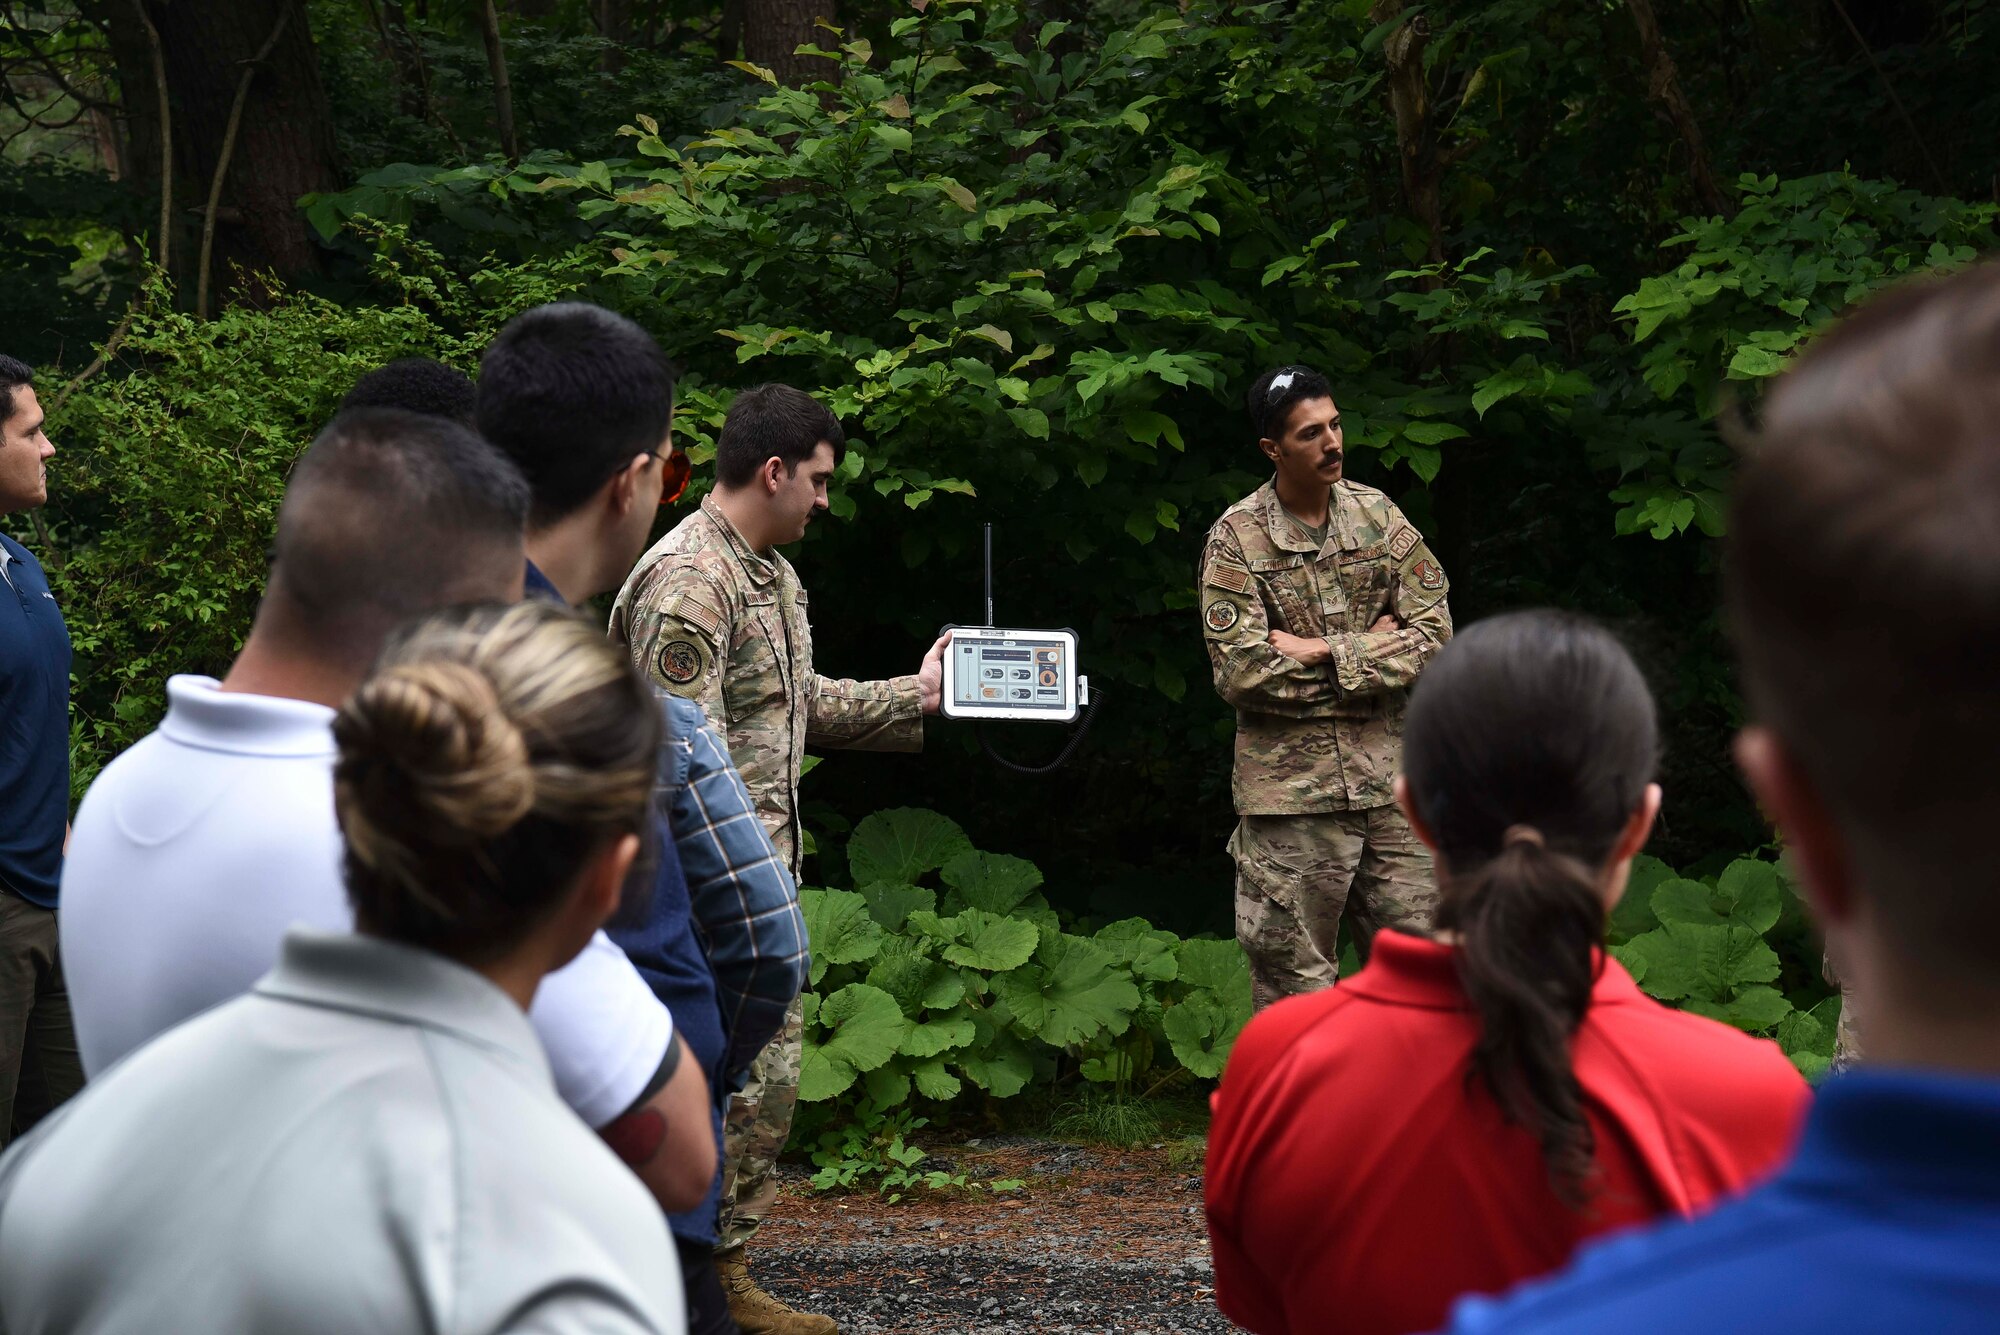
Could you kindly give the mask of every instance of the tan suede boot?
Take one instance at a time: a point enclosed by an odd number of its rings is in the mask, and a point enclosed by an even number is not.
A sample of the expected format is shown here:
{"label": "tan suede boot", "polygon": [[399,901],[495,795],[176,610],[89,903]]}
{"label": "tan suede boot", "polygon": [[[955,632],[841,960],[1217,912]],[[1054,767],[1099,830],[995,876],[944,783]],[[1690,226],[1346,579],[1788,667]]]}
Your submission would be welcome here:
{"label": "tan suede boot", "polygon": [[839,1327],[833,1319],[825,1316],[797,1312],[759,1287],[749,1274],[744,1249],[739,1248],[715,1255],[714,1263],[727,1299],[732,1318],[746,1335],[837,1335]]}

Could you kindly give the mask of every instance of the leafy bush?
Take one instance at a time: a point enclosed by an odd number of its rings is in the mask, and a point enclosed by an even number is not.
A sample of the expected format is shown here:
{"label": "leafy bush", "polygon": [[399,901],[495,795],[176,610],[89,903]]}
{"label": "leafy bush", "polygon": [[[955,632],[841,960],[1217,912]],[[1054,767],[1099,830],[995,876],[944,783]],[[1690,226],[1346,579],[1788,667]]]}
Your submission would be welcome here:
{"label": "leafy bush", "polygon": [[[999,1100],[1069,1082],[1075,1093],[1055,1114],[1058,1128],[1158,1126],[1125,1097],[1151,1071],[1214,1079],[1252,1010],[1248,970],[1235,940],[1182,939],[1133,917],[1085,933],[1068,931],[1042,893],[1042,874],[1025,859],[975,850],[958,824],[932,810],[903,808],[874,814],[855,826],[846,849],[855,890],[807,889],[801,892],[814,958],[799,1098],[841,1110],[816,1140],[817,1185],[842,1186],[906,1170],[918,1160],[912,1107],[943,1105],[973,1088]],[[1610,949],[1645,991],[1661,1001],[1776,1040],[1803,1074],[1817,1077],[1831,1061],[1839,1001],[1818,973],[1818,951],[1797,900],[1777,864],[1742,857],[1708,878],[1679,874],[1655,857],[1641,856],[1608,930]],[[1342,971],[1359,967],[1349,946]]]}
{"label": "leafy bush", "polygon": [[1776,1040],[1803,1074],[1816,1078],[1832,1060],[1840,1001],[1820,976],[1818,953],[1805,926],[1799,902],[1776,864],[1747,858],[1734,860],[1716,876],[1700,879],[1679,875],[1653,857],[1637,859],[1628,891],[1612,919],[1611,950],[1647,994],[1676,1006]]}
{"label": "leafy bush", "polygon": [[153,727],[163,710],[165,679],[175,673],[220,673],[234,656],[247,632],[267,574],[267,557],[287,473],[357,377],[396,356],[429,355],[469,370],[497,326],[519,309],[551,299],[575,284],[559,266],[494,268],[466,281],[442,271],[433,253],[389,239],[375,274],[395,304],[344,306],[304,292],[279,293],[265,310],[233,307],[208,322],[175,310],[164,278],[147,285],[113,367],[51,407],[51,431],[60,449],[51,467],[49,519],[56,545],[48,564],[76,651],[72,708],[72,792],[78,798],[104,763]]}
{"label": "leafy bush", "polygon": [[799,1097],[808,1104],[849,1096],[881,1111],[912,1099],[950,1101],[969,1085],[1001,1099],[1069,1074],[1123,1088],[1152,1067],[1172,1061],[1196,1076],[1215,1077],[1251,1009],[1249,976],[1240,949],[1233,941],[1182,940],[1137,918],[1112,923],[1088,935],[1067,932],[1041,893],[1042,873],[1023,859],[975,850],[958,825],[935,811],[904,808],[869,816],[852,831],[846,854],[856,890],[807,889],[800,892],[814,955]]}

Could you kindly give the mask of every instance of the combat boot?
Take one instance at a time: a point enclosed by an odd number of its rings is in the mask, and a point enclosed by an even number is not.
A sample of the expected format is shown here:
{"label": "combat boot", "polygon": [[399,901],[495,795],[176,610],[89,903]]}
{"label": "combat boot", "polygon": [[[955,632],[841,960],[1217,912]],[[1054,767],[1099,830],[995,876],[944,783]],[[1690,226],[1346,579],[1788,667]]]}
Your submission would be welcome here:
{"label": "combat boot", "polygon": [[798,1312],[761,1289],[749,1274],[744,1251],[741,1247],[715,1255],[714,1262],[733,1319],[745,1335],[838,1335],[838,1324],[830,1317]]}

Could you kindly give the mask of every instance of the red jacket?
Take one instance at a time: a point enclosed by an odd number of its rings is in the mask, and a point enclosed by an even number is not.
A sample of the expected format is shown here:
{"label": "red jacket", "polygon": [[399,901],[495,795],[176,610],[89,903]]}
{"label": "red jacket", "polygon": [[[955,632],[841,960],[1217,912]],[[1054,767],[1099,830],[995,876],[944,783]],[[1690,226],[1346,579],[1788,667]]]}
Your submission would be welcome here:
{"label": "red jacket", "polygon": [[1591,1235],[1663,1215],[1693,1213],[1765,1176],[1787,1155],[1811,1093],[1776,1045],[1646,998],[1620,964],[1607,958],[1572,1051],[1597,1149],[1595,1191],[1580,1213],[1555,1196],[1535,1136],[1507,1122],[1483,1085],[1466,1080],[1478,1025],[1456,977],[1452,948],[1383,931],[1367,967],[1335,988],[1274,1004],[1243,1030],[1215,1096],[1206,1172],[1206,1202],[1220,1308],[1257,1335],[1370,1335],[1432,1330],[1466,1292],[1494,1292],[1558,1267]]}

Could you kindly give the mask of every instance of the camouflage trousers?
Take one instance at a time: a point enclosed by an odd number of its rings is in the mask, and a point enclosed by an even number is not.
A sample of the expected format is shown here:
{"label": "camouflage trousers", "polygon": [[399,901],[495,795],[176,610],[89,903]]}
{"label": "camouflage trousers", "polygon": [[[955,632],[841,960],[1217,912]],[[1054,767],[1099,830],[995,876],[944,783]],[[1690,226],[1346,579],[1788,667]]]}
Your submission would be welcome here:
{"label": "camouflage trousers", "polygon": [[1856,1000],[1852,990],[1840,976],[1829,958],[1823,958],[1822,974],[1825,979],[1840,988],[1841,1006],[1836,1029],[1836,1043],[1831,1068],[1832,1072],[1842,1072],[1852,1068],[1861,1057],[1861,1016],[1857,1013]]}
{"label": "camouflage trousers", "polygon": [[1360,810],[1303,815],[1243,815],[1228,845],[1236,864],[1235,917],[1237,938],[1248,956],[1257,1008],[1280,998],[1332,986],[1339,974],[1338,935],[1344,915],[1365,943],[1382,926],[1427,936],[1438,899],[1431,859],[1396,806],[1388,805]]}
{"label": "camouflage trousers", "polygon": [[790,1135],[796,1103],[802,1056],[802,1001],[795,997],[786,1015],[784,1026],[753,1062],[747,1084],[732,1097],[725,1117],[717,1253],[743,1247],[758,1230],[778,1195],[774,1169]]}

